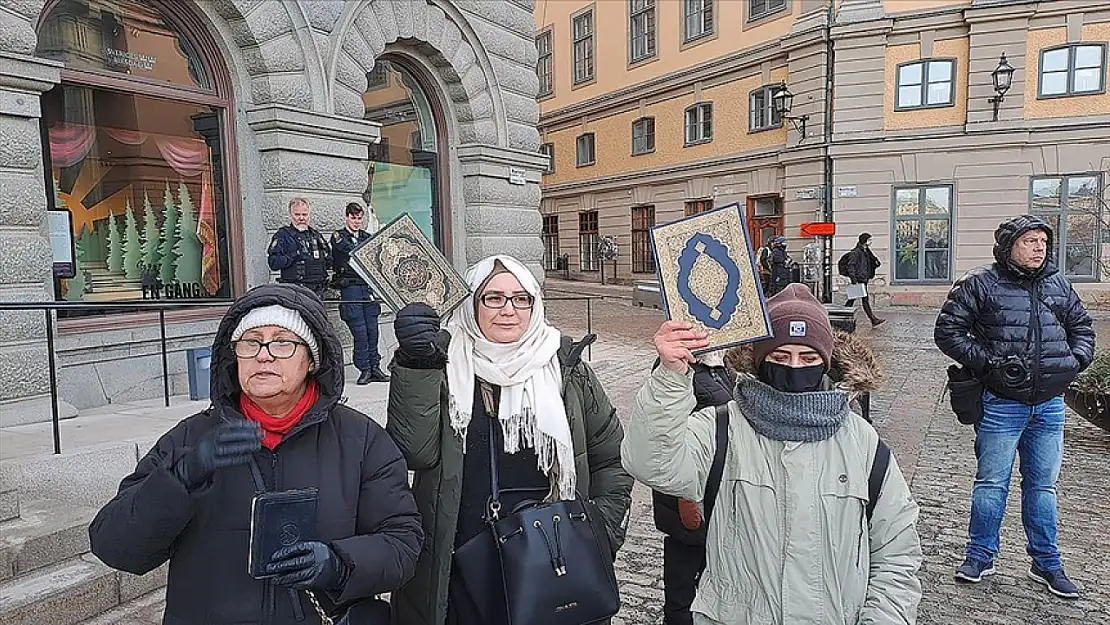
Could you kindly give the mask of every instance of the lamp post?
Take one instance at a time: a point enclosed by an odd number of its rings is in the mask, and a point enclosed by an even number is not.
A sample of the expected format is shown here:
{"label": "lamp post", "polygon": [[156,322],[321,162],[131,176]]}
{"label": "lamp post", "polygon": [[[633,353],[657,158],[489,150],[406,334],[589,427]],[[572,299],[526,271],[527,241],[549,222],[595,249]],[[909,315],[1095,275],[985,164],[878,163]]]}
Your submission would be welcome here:
{"label": "lamp post", "polygon": [[992,71],[991,76],[994,90],[996,95],[988,99],[988,103],[993,104],[993,117],[992,121],[998,121],[999,107],[1004,98],[1005,93],[1011,88],[1014,69],[1008,62],[1004,51],[1001,55],[998,66]]}
{"label": "lamp post", "polygon": [[794,95],[789,90],[785,83],[772,93],[772,106],[775,113],[782,119],[789,120],[792,124],[796,131],[800,133],[802,141],[806,138],[806,123],[809,119],[809,115],[797,116],[789,116],[793,106]]}

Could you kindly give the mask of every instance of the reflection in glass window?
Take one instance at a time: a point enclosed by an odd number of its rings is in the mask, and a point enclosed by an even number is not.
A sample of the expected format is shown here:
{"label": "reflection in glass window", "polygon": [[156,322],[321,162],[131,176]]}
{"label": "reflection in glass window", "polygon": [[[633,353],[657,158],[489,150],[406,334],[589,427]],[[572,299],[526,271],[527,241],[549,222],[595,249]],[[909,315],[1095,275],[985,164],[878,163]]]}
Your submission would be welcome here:
{"label": "reflection in glass window", "polygon": [[1039,96],[1044,97],[1082,95],[1102,92],[1105,87],[1105,62],[1106,44],[1076,44],[1042,51],[1040,57]]}
{"label": "reflection in glass window", "polygon": [[382,146],[389,149],[371,149],[368,167],[368,184],[363,200],[372,207],[380,224],[384,225],[407,212],[429,239],[442,249],[444,236],[439,218],[437,185],[438,167],[437,130],[431,105],[415,77],[405,67],[381,58],[376,64],[382,71],[384,85],[367,91],[363,96],[366,119],[381,123]]}
{"label": "reflection in glass window", "polygon": [[1030,210],[1052,225],[1055,235],[1053,258],[1068,277],[1096,279],[1100,253],[1100,237],[1102,182],[1100,175],[1076,175],[1036,178],[1031,181]]}
{"label": "reflection in glass window", "polygon": [[899,281],[950,281],[952,187],[945,185],[901,188],[894,191],[894,280]]}
{"label": "reflection in glass window", "polygon": [[126,74],[132,77],[196,88],[211,90],[213,86],[196,51],[167,18],[157,8],[132,0],[114,0],[110,2],[90,2],[86,0],[61,0],[40,26],[36,56],[64,62],[69,69],[88,70]]}
{"label": "reflection in glass window", "polygon": [[896,78],[896,109],[900,110],[917,108],[954,106],[954,82],[955,60],[923,60],[898,66]]}
{"label": "reflection in glass window", "polygon": [[75,278],[62,281],[62,296],[67,300],[106,301],[129,299],[231,297],[228,257],[227,226],[221,162],[221,120],[217,108],[65,84],[48,92],[42,99],[55,206],[71,212],[78,270]]}

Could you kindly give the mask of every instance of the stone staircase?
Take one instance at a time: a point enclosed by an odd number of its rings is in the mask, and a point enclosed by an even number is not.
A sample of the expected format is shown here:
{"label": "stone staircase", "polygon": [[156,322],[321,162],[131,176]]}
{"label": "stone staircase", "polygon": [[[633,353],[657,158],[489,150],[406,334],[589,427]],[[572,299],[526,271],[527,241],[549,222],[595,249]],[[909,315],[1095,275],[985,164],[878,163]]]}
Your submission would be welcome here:
{"label": "stone staircase", "polygon": [[[102,615],[106,617],[152,603],[160,603],[166,579],[166,565],[142,577],[112,570],[90,553],[88,526],[98,510],[85,502],[26,498],[19,466],[0,465],[0,621],[6,625],[76,625]],[[117,620],[99,620],[106,624]]]}

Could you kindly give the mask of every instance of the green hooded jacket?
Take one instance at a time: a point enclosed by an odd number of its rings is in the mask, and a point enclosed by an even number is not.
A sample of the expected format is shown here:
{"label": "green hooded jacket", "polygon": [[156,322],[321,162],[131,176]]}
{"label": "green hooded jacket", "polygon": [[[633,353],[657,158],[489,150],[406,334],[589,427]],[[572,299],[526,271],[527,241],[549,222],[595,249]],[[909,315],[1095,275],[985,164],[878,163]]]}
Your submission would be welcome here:
{"label": "green hooded jacket", "polygon": [[[441,625],[445,622],[451,566],[462,487],[463,442],[450,425],[446,373],[443,369],[414,369],[401,366],[394,362],[390,387],[387,430],[401,450],[415,476],[413,492],[423,519],[425,538],[415,574],[410,582],[392,595],[393,621],[396,625]],[[573,440],[578,489],[596,504],[604,517],[614,555],[623,543],[631,500],[632,478],[622,467],[620,456],[623,429],[614,409],[594,373],[581,358],[582,351],[596,338],[591,335],[576,343],[564,336],[558,355],[562,368],[564,402]]]}

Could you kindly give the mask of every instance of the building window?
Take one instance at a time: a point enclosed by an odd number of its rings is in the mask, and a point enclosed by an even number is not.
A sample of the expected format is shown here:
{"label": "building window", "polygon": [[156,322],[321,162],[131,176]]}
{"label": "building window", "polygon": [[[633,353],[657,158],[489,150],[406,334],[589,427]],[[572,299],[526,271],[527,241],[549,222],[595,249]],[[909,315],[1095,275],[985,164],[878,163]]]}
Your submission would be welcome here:
{"label": "building window", "polygon": [[782,215],[782,200],[781,196],[765,196],[752,199],[752,216],[757,218],[768,217],[773,217]]}
{"label": "building window", "polygon": [[595,164],[595,137],[594,133],[586,133],[577,137],[576,146],[576,165],[579,167],[589,166]]}
{"label": "building window", "polygon": [[896,74],[896,110],[905,110],[925,108],[954,106],[954,89],[955,60],[923,60],[899,65]]}
{"label": "building window", "polygon": [[597,211],[579,212],[579,239],[580,271],[598,271],[599,236]]}
{"label": "building window", "polygon": [[387,85],[387,76],[385,64],[380,63],[376,63],[372,69],[367,74],[367,91],[385,88]]}
{"label": "building window", "polygon": [[654,273],[656,270],[654,254],[651,246],[650,233],[655,224],[655,206],[650,206],[632,207],[632,273]]}
{"label": "building window", "polygon": [[632,155],[638,155],[653,152],[655,148],[655,121],[653,117],[644,117],[633,122],[632,127]]}
{"label": "building window", "polygon": [[685,110],[685,144],[690,145],[712,141],[713,128],[712,123],[712,103],[699,103]]}
{"label": "building window", "polygon": [[[102,302],[119,300],[231,298],[234,258],[230,240],[234,231],[243,232],[242,224],[233,223],[228,209],[238,193],[228,190],[228,149],[235,144],[227,112],[232,104],[216,76],[225,74],[218,60],[200,52],[209,47],[194,39],[176,13],[178,3],[119,0],[110,3],[71,0],[53,4],[39,31],[35,55],[66,63],[64,81],[34,101],[41,106],[49,208],[69,212],[74,244],[73,277],[57,279],[56,291],[64,300]],[[60,317],[102,313],[62,311]],[[111,81],[111,90],[100,86]]]}
{"label": "building window", "polygon": [[559,242],[559,220],[558,215],[544,215],[543,220],[542,233],[544,244],[544,261],[545,269],[550,270],[558,269],[558,260],[560,255]]}
{"label": "building window", "polygon": [[540,153],[546,155],[548,158],[548,162],[544,170],[545,175],[553,174],[555,171],[555,147],[553,143],[543,143],[540,148]]}
{"label": "building window", "polygon": [[773,105],[773,94],[783,85],[769,85],[758,89],[750,93],[750,117],[749,122],[751,133],[781,127],[783,121],[781,115]]}
{"label": "building window", "polygon": [[1098,274],[1101,210],[1102,181],[1100,175],[1085,174],[1038,178],[1031,180],[1030,210],[1051,225],[1055,234],[1055,248],[1052,252],[1067,276],[1082,278],[1096,278]]}
{"label": "building window", "polygon": [[950,281],[952,187],[947,185],[937,186],[919,186],[894,189],[894,281]]}
{"label": "building window", "polygon": [[787,7],[787,0],[748,0],[749,8],[748,17],[748,21],[758,20],[778,12],[785,10]]}
{"label": "building window", "polygon": [[683,42],[685,43],[711,35],[714,31],[714,23],[713,0],[683,0]]}
{"label": "building window", "polygon": [[1100,93],[1105,90],[1106,58],[1106,43],[1096,44],[1075,44],[1041,51],[1038,97],[1051,97],[1070,96]]}
{"label": "building window", "polygon": [[656,13],[655,0],[630,0],[630,22],[629,26],[630,40],[630,62],[635,63],[656,56]]}
{"label": "building window", "polygon": [[573,41],[573,84],[578,84],[590,81],[594,78],[594,31],[593,10],[591,9],[574,17],[572,21]]}
{"label": "building window", "polygon": [[706,212],[713,209],[713,200],[709,199],[707,200],[697,200],[685,202],[684,209],[684,215],[688,217]]}
{"label": "building window", "polygon": [[553,62],[552,39],[552,31],[548,30],[536,37],[535,42],[538,54],[536,67],[536,71],[539,81],[539,90],[537,95],[540,97],[548,96],[553,93]]}

